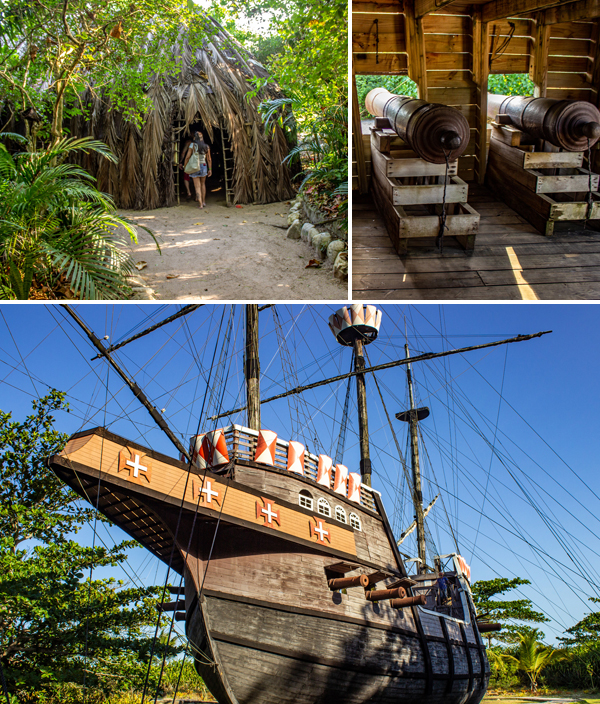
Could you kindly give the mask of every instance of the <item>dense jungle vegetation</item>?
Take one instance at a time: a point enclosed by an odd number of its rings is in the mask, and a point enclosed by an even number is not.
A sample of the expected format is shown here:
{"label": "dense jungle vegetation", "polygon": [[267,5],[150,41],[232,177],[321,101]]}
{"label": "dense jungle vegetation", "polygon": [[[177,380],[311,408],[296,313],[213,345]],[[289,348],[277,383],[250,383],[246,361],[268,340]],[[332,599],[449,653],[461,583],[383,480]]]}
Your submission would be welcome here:
{"label": "dense jungle vegetation", "polygon": [[[88,111],[80,97],[86,91],[102,92],[107,104],[114,106],[137,128],[150,103],[147,88],[154,75],[170,76],[180,59],[162,48],[176,45],[182,31],[198,46],[210,39],[202,12],[214,16],[264,64],[286,98],[276,101],[264,101],[261,108],[267,132],[277,121],[287,132],[294,147],[288,159],[302,162],[296,184],[344,214],[347,195],[347,5],[339,0],[249,0],[198,5],[191,0],[167,0],[163,2],[115,0],[92,9],[85,0],[10,0],[0,5],[0,299],[55,298],[109,299],[128,297],[127,277],[134,263],[123,251],[124,238],[137,239],[137,227],[119,216],[110,197],[98,192],[91,176],[71,162],[81,163],[81,155],[92,152],[95,158],[114,161],[114,156],[101,141],[72,139],[66,128],[67,119]],[[255,95],[261,98],[264,79],[255,79]],[[20,134],[9,134],[6,127],[17,122]]]}

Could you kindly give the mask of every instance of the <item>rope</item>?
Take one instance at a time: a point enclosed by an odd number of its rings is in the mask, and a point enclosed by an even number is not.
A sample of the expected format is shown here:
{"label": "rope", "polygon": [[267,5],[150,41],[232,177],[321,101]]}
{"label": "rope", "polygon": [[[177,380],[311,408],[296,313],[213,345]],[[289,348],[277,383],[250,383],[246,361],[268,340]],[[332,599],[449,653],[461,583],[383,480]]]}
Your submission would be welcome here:
{"label": "rope", "polygon": [[[161,606],[164,603],[170,571],[183,513],[183,506],[191,472],[192,461],[190,455],[188,459],[188,469],[186,475],[186,480],[182,495],[175,532],[173,538],[173,543],[167,567],[167,571],[161,597]],[[155,647],[158,635],[162,614],[163,613],[159,613],[148,660],[148,666],[145,677],[141,700],[142,704],[145,700]],[[215,346],[208,377],[211,378],[217,352],[217,344]],[[204,411],[204,406],[207,400],[208,392],[208,387],[205,392],[200,418],[202,418]],[[225,311],[224,307],[219,326],[219,330],[222,328]],[[200,428],[200,419],[198,425],[198,432]]]}
{"label": "rope", "polygon": [[[340,429],[335,457],[336,463],[342,464],[346,440],[348,415],[349,407],[352,378],[349,378],[347,386],[342,417],[340,425]],[[354,365],[354,351],[353,349],[351,360],[351,370]]]}
{"label": "rope", "polygon": [[439,217],[440,219],[440,225],[437,237],[436,238],[436,245],[438,248],[441,255],[443,252],[443,243],[444,231],[448,228],[446,224],[446,219],[447,215],[446,210],[446,195],[448,179],[449,165],[449,158],[450,152],[443,151],[446,165],[444,179],[444,184],[442,206],[442,211]]}
{"label": "rope", "polygon": [[[86,682],[86,678],[88,670],[88,657],[89,653],[88,649],[89,639],[89,618],[93,570],[93,558],[90,565],[86,612],[86,623],[84,653],[84,661],[85,665],[83,677],[84,703],[87,697]],[[98,475],[97,493],[93,529],[92,552],[95,548],[97,533],[97,523],[99,512],[99,501],[101,489],[101,471]],[[105,397],[103,426],[106,427],[106,421],[110,372],[111,367],[107,364],[107,369],[105,391]],[[101,444],[100,459],[99,467],[102,467],[105,439],[103,436]]]}
{"label": "rope", "polygon": [[593,206],[592,184],[591,157],[591,149],[590,140],[587,136],[587,146],[588,168],[588,191],[586,196],[587,206],[584,225],[584,229],[587,229],[589,220],[591,219]]}

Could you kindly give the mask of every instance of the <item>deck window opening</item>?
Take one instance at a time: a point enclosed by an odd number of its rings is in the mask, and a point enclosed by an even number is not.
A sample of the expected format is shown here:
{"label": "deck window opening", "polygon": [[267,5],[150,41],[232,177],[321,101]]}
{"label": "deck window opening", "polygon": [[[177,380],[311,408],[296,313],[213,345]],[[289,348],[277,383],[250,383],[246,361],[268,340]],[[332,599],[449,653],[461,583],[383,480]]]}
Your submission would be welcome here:
{"label": "deck window opening", "polygon": [[344,509],[340,506],[336,506],[335,513],[336,520],[337,520],[343,523],[347,523],[346,513],[345,513]]}
{"label": "deck window opening", "polygon": [[302,507],[312,511],[313,509],[313,500],[311,496],[308,491],[302,490],[299,495],[299,505]]}
{"label": "deck window opening", "polygon": [[352,512],[349,517],[349,521],[351,526],[355,529],[359,531],[363,530],[362,529],[361,522],[359,517],[356,513]]}
{"label": "deck window opening", "polygon": [[323,498],[319,498],[317,506],[318,513],[325,516],[331,516],[331,508],[327,500]]}

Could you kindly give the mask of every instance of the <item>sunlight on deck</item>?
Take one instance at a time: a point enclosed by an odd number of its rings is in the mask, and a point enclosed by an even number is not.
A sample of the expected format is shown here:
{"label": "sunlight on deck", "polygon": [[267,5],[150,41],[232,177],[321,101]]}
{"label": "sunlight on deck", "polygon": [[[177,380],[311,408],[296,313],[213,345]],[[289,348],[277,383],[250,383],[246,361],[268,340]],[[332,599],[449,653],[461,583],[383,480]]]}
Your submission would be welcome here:
{"label": "sunlight on deck", "polygon": [[537,296],[529,284],[524,280],[522,273],[522,268],[513,247],[506,247],[506,249],[516,282],[519,288],[522,300],[539,300]]}

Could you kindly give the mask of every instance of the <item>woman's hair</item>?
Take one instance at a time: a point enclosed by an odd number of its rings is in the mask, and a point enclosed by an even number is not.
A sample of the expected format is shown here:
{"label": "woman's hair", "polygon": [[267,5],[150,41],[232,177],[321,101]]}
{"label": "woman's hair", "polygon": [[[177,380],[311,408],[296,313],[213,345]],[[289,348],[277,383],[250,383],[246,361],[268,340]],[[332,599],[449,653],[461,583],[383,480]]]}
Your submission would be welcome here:
{"label": "woman's hair", "polygon": [[197,145],[199,153],[207,153],[209,149],[208,145],[198,136],[197,132],[194,132],[193,142]]}

